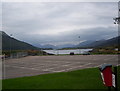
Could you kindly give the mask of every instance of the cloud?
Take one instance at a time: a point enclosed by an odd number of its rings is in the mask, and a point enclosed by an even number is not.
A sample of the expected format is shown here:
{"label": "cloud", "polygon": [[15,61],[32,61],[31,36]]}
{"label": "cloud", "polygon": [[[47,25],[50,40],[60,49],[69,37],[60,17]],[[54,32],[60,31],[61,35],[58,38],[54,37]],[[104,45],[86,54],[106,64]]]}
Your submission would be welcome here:
{"label": "cloud", "polygon": [[71,43],[75,42],[78,43],[79,39],[78,40],[77,36],[82,36],[80,41],[91,39],[105,39],[116,36],[117,35],[117,31],[116,27],[113,23],[113,22],[112,18],[116,16],[117,16],[117,3],[112,3],[114,2],[109,3],[103,2],[105,3],[81,3],[83,2],[77,3],[52,3],[46,2],[48,3],[3,3],[3,14],[2,12],[3,18],[2,16],[3,22],[3,30],[9,34],[13,34],[15,38],[28,42],[32,44],[37,44],[44,43],[42,44],[49,43],[57,44]]}

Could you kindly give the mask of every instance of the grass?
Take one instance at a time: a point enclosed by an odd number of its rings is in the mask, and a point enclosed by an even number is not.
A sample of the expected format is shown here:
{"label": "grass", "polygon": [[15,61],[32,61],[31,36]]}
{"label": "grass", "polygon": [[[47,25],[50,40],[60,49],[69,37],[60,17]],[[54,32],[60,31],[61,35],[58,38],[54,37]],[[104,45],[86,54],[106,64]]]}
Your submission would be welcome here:
{"label": "grass", "polygon": [[108,88],[104,86],[102,82],[100,72],[98,68],[90,68],[86,69],[80,70],[75,71],[67,72],[54,73],[41,75],[28,77],[24,77],[11,79],[7,79],[3,80],[3,89],[106,89]]}
{"label": "grass", "polygon": [[116,53],[89,53],[92,55],[119,55]]}

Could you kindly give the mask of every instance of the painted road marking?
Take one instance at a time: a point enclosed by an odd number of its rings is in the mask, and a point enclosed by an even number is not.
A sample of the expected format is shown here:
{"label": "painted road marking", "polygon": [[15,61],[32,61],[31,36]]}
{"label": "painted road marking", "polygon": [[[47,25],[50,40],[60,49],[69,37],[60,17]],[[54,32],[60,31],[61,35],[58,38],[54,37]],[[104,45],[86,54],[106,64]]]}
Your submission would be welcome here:
{"label": "painted road marking", "polygon": [[11,67],[24,69],[35,70],[39,70],[41,69],[30,68],[26,67],[22,67],[16,66],[4,65],[7,67]]}
{"label": "painted road marking", "polygon": [[83,67],[91,64],[93,63],[88,63],[86,64],[74,67],[71,67],[63,70],[55,71],[53,70],[57,68],[62,68],[60,67],[49,68],[44,70],[42,71],[46,71],[59,72],[67,71],[81,67]]}

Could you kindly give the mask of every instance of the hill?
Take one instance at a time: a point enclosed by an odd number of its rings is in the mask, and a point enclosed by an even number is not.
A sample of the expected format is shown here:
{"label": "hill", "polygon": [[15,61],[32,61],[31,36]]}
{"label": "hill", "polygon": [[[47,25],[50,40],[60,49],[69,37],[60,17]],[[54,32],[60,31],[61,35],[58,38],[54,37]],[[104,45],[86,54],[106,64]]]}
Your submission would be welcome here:
{"label": "hill", "polygon": [[90,47],[96,47],[94,48],[99,47],[105,47],[114,46],[118,46],[120,36],[112,38],[111,39],[105,40],[96,41],[88,45]]}
{"label": "hill", "polygon": [[96,42],[93,40],[87,40],[75,46],[78,47],[89,47],[91,43]]}
{"label": "hill", "polygon": [[93,41],[86,41],[82,43],[81,42],[78,46],[77,44],[77,47],[86,48],[92,48],[105,47],[113,47],[118,46],[118,45],[120,42],[119,43],[120,36],[117,37],[116,37],[109,39],[105,40]]}
{"label": "hill", "polygon": [[2,50],[11,50],[9,49],[14,50],[37,50],[40,49],[32,45],[22,41],[20,41],[12,37],[11,37],[4,32],[2,31],[0,31],[0,33],[2,36]]}

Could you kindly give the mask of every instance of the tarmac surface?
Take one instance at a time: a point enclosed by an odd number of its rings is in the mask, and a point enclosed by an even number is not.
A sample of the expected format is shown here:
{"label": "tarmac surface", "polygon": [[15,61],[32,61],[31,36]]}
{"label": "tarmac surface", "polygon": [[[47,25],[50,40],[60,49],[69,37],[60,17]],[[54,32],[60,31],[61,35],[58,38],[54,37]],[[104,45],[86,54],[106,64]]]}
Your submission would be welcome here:
{"label": "tarmac surface", "polygon": [[72,55],[67,55],[65,56],[29,56],[21,58],[15,59],[8,59],[3,61],[3,79],[14,78],[28,76],[32,76],[36,75],[52,73],[59,72],[66,72],[76,70],[83,69],[87,68],[98,67],[105,63],[108,64],[112,64],[113,66],[118,65],[118,55],[76,55],[70,56]]}

